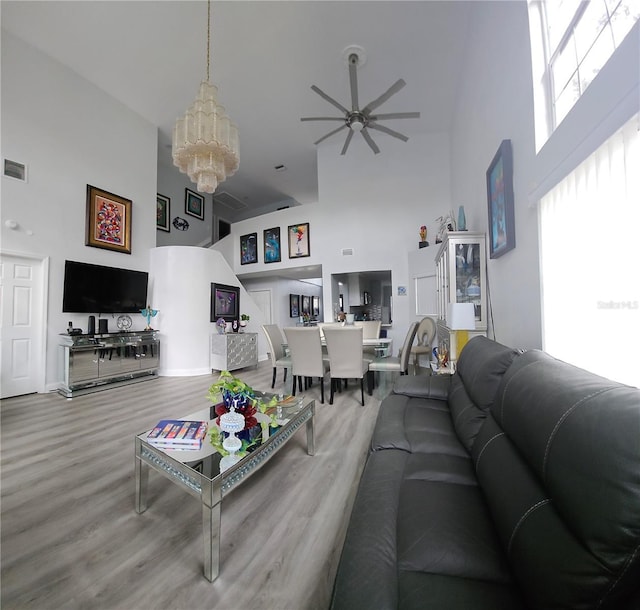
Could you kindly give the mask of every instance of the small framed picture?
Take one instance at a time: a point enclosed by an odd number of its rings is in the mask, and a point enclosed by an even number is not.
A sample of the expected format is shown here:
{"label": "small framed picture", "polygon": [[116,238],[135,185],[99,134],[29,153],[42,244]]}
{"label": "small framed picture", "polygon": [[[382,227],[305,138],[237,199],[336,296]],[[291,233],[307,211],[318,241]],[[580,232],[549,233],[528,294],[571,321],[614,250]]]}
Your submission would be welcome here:
{"label": "small framed picture", "polygon": [[319,296],[313,296],[312,299],[312,315],[314,316],[318,316],[320,312],[320,305]]}
{"label": "small framed picture", "polygon": [[289,258],[298,258],[310,256],[309,223],[304,223],[302,224],[292,225],[288,227],[288,236]]}
{"label": "small framed picture", "polygon": [[257,250],[257,232],[247,234],[240,237],[240,247],[241,263],[242,265],[246,264],[255,263],[258,261]]}
{"label": "small framed picture", "polygon": [[87,184],[86,219],[86,228],[85,245],[100,248],[131,254],[131,223],[132,201]]}
{"label": "small framed picture", "polygon": [[204,209],[205,197],[187,188],[185,188],[185,213],[200,219],[200,220],[204,220]]}
{"label": "small framed picture", "polygon": [[303,314],[311,315],[311,297],[303,294],[302,299],[302,303],[301,307],[302,313]]}
{"label": "small framed picture", "polygon": [[296,318],[300,316],[300,295],[294,294],[290,294],[290,318]]}
{"label": "small framed picture", "polygon": [[170,232],[170,198],[157,193],[157,213],[156,228],[163,231]]}
{"label": "small framed picture", "polygon": [[488,205],[489,227],[490,259],[495,259],[515,248],[514,194],[513,189],[513,168],[511,140],[503,140],[486,173]]}
{"label": "small framed picture", "polygon": [[281,253],[280,230],[279,226],[273,228],[264,230],[264,264],[268,263],[281,262]]}

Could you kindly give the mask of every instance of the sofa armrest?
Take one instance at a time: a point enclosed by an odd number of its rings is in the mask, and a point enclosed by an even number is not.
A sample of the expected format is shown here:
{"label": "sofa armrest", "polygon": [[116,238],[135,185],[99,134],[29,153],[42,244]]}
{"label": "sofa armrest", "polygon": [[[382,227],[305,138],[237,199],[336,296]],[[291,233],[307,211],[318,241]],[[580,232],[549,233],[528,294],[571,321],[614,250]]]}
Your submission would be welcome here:
{"label": "sofa armrest", "polygon": [[451,375],[404,375],[395,380],[393,391],[394,393],[417,398],[429,398],[447,401],[451,380]]}

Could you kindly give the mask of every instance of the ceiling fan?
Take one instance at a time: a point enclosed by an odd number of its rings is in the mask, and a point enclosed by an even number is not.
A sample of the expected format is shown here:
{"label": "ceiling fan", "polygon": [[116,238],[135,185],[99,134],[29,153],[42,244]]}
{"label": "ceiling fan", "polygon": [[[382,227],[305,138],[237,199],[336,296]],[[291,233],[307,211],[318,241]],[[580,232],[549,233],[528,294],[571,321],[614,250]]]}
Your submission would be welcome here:
{"label": "ceiling fan", "polygon": [[351,110],[348,109],[313,84],[311,89],[342,112],[344,116],[338,117],[302,117],[300,121],[338,121],[344,123],[328,133],[315,142],[316,145],[333,135],[345,129],[349,130],[340,155],[345,155],[355,131],[360,132],[374,154],[378,154],[380,150],[372,138],[369,129],[380,131],[406,142],[408,137],[377,122],[381,120],[395,119],[420,118],[420,112],[408,112],[376,114],[372,112],[404,87],[406,83],[403,79],[399,79],[385,92],[362,108],[359,107],[357,76],[357,67],[364,64],[364,50],[360,47],[353,46],[345,50],[349,71],[351,98]]}

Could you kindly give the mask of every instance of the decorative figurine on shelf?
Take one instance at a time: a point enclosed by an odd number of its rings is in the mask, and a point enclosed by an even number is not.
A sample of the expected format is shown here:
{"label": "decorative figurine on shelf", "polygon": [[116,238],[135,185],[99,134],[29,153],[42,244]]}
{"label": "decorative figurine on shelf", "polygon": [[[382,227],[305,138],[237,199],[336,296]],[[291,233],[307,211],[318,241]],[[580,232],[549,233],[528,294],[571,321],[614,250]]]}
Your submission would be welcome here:
{"label": "decorative figurine on shelf", "polygon": [[150,305],[146,305],[148,306],[144,309],[140,310],[140,313],[145,317],[147,322],[146,326],[144,330],[153,330],[150,324],[152,318],[156,316],[159,310],[152,309]]}
{"label": "decorative figurine on shelf", "polygon": [[225,319],[221,317],[216,320],[216,327],[218,331],[219,334],[225,334],[226,330],[226,323]]}
{"label": "decorative figurine on shelf", "polygon": [[419,231],[420,237],[419,248],[429,247],[429,243],[426,239],[427,235],[427,229],[426,225],[422,225],[420,228],[420,233]]}
{"label": "decorative figurine on shelf", "polygon": [[435,221],[440,223],[438,232],[436,236],[436,244],[441,243],[446,233],[449,232],[456,231],[456,223],[453,217],[453,210],[446,215],[440,216]]}
{"label": "decorative figurine on shelf", "polygon": [[239,323],[237,319],[234,319],[232,322],[232,331],[235,333],[237,333],[239,328]]}

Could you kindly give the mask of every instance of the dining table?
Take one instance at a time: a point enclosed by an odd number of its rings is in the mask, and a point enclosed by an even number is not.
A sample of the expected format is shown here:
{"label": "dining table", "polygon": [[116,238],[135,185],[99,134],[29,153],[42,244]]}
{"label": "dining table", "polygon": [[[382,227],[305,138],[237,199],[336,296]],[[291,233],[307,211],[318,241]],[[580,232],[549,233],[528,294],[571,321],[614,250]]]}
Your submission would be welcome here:
{"label": "dining table", "polygon": [[[381,337],[379,338],[363,338],[363,347],[373,347],[377,356],[389,356],[391,352],[392,338]],[[286,353],[288,353],[288,343],[283,341],[282,345]],[[323,336],[321,342],[322,346],[326,348],[326,342]]]}

